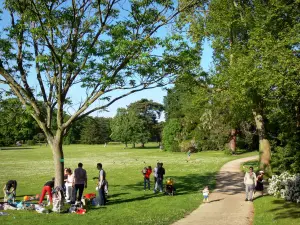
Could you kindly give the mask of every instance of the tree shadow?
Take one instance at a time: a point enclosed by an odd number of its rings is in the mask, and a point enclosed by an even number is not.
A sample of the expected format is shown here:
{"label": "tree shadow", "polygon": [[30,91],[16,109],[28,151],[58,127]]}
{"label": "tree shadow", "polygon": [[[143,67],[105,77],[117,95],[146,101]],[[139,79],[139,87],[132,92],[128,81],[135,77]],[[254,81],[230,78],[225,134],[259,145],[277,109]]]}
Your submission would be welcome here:
{"label": "tree shadow", "polygon": [[244,174],[241,172],[230,172],[227,171],[223,172],[219,172],[216,177],[216,178],[218,185],[216,186],[216,190],[213,192],[221,192],[225,193],[229,195],[233,195],[243,193],[245,192],[245,186],[243,182],[243,180]]}
{"label": "tree shadow", "polygon": [[279,205],[279,206],[268,211],[268,212],[272,212],[276,214],[275,215],[274,220],[287,219],[300,219],[300,207],[298,204],[290,202],[286,202],[285,200],[273,200],[272,203]]}

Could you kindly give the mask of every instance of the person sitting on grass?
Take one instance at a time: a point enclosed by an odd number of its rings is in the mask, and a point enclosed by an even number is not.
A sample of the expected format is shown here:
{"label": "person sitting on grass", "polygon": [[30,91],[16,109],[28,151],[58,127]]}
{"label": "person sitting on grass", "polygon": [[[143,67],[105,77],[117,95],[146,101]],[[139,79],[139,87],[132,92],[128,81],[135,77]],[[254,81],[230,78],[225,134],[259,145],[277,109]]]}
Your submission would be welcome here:
{"label": "person sitting on grass", "polygon": [[205,186],[205,187],[202,192],[203,194],[203,198],[204,196],[203,202],[208,202],[209,200],[209,190],[208,186]]}
{"label": "person sitting on grass", "polygon": [[4,199],[7,201],[12,201],[14,202],[16,196],[17,182],[16,180],[9,180],[5,185],[3,188],[4,195]]}
{"label": "person sitting on grass", "polygon": [[51,181],[46,182],[43,187],[39,202],[40,205],[42,203],[46,193],[48,194],[50,202],[48,203],[51,204],[52,204],[52,190],[54,187],[54,182],[55,178],[53,177]]}

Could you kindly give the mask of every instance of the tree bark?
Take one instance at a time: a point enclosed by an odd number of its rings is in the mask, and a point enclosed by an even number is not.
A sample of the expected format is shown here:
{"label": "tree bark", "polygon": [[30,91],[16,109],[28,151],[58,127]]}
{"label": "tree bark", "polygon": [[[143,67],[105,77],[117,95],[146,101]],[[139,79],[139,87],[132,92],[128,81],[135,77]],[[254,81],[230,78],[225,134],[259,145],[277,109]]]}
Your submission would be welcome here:
{"label": "tree bark", "polygon": [[141,143],[141,148],[144,148],[145,147],[145,143]]}
{"label": "tree bark", "polygon": [[231,129],[230,138],[229,147],[230,149],[232,154],[235,154],[236,148],[236,129]]}
{"label": "tree bark", "polygon": [[261,114],[254,111],[253,110],[254,120],[255,118],[256,127],[259,137],[259,159],[260,169],[262,170],[266,170],[270,171],[271,150],[270,143],[265,134],[265,129],[263,117]]}
{"label": "tree bark", "polygon": [[62,145],[63,140],[62,138],[62,134],[57,134],[55,138],[53,140],[49,139],[51,140],[48,139],[48,142],[52,150],[54,164],[55,172],[55,187],[58,186],[63,186],[64,180],[64,157]]}

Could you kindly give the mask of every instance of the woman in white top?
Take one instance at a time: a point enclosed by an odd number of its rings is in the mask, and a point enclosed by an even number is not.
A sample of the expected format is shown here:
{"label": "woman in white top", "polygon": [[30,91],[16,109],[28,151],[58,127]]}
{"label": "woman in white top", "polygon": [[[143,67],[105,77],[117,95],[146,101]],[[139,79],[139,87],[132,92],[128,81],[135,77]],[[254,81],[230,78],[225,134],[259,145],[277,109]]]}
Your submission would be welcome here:
{"label": "woman in white top", "polygon": [[65,184],[66,186],[66,201],[68,202],[72,201],[73,194],[74,180],[74,174],[73,174],[71,169],[69,167],[66,171],[66,172],[68,176]]}

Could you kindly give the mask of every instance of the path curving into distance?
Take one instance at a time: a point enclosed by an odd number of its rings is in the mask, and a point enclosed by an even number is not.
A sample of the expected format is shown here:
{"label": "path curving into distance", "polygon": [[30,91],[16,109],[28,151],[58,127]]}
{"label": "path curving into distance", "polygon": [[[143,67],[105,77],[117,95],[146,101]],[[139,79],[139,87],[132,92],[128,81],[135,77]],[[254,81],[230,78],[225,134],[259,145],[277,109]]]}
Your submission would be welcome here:
{"label": "path curving into distance", "polygon": [[252,156],[231,161],[225,164],[220,170],[216,177],[217,181],[216,188],[209,196],[209,203],[203,203],[195,210],[184,218],[172,224],[175,225],[197,225],[201,224],[206,225],[251,225],[253,218],[253,202],[245,202],[245,188],[243,181],[244,173],[240,171],[240,165],[245,162],[258,159],[258,156]]}

